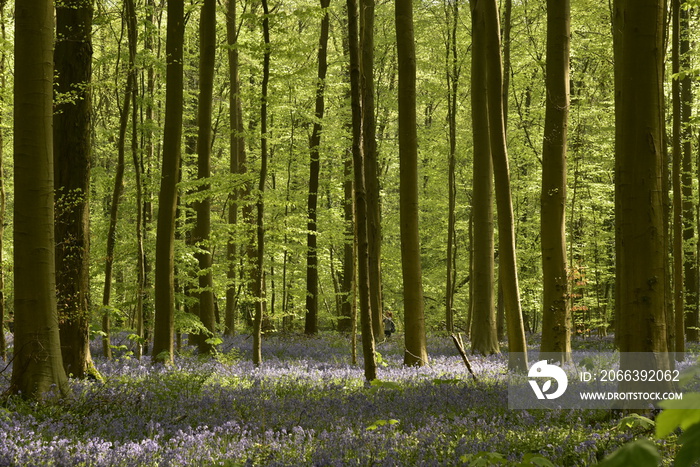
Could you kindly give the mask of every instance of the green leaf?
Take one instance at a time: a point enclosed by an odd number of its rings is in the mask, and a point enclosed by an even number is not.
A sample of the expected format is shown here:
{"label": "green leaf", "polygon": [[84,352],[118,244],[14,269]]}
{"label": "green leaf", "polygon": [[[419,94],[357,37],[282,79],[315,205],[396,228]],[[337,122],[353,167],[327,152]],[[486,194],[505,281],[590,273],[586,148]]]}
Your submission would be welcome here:
{"label": "green leaf", "polygon": [[685,429],[696,423],[700,422],[700,393],[685,393],[683,400],[667,400],[659,404],[664,410],[656,417],[656,438],[663,438],[667,436],[679,427]]}
{"label": "green leaf", "polygon": [[631,466],[640,467],[657,467],[661,460],[661,456],[653,443],[645,439],[640,439],[624,445],[609,455],[598,465],[601,467],[627,467]]}
{"label": "green leaf", "polygon": [[631,428],[638,427],[645,429],[650,429],[655,426],[655,422],[652,420],[636,413],[633,413],[628,416],[621,419],[617,426],[617,430],[623,430],[627,428]]}
{"label": "green leaf", "polygon": [[679,438],[678,443],[682,445],[676,456],[674,464],[675,467],[688,467],[696,464],[696,461],[700,459],[700,424],[695,424],[687,429]]}

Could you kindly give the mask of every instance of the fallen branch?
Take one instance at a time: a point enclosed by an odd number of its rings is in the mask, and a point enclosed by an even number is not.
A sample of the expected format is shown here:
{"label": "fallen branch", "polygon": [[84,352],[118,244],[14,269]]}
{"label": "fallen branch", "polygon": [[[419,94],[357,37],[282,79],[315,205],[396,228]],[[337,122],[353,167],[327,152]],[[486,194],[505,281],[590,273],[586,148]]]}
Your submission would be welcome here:
{"label": "fallen branch", "polygon": [[453,332],[451,335],[452,339],[464,362],[470,374],[471,374],[475,381],[478,380],[473,370],[465,352],[464,347],[463,341],[460,333],[454,334]]}

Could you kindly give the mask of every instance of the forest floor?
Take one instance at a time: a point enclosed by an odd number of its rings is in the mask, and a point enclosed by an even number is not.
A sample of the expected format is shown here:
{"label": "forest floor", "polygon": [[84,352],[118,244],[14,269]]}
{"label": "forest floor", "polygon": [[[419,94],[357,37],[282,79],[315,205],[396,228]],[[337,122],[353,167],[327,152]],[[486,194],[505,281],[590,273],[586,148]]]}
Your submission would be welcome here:
{"label": "forest floor", "polygon": [[[0,406],[0,465],[75,465],[98,466],[213,465],[552,465],[570,466],[594,464],[628,441],[640,437],[653,438],[653,428],[623,423],[621,414],[603,410],[508,410],[506,380],[507,362],[504,356],[469,356],[478,380],[471,378],[449,337],[429,337],[430,366],[410,369],[402,365],[403,336],[396,335],[376,347],[380,355],[379,384],[365,385],[361,366],[350,364],[350,338],[335,335],[270,337],[263,340],[263,365],[257,369],[250,361],[252,340],[246,334],[224,340],[217,358],[203,360],[189,351],[178,356],[173,367],[152,366],[149,359],[138,361],[120,346],[129,342],[124,334],[111,362],[102,359],[98,339],[92,349],[96,365],[106,381],[71,381],[71,396],[32,404],[12,396]],[[577,339],[574,346],[604,350],[612,349],[612,339]],[[667,460],[676,449],[675,437],[653,441]],[[7,389],[11,365],[1,373],[0,390]]]}

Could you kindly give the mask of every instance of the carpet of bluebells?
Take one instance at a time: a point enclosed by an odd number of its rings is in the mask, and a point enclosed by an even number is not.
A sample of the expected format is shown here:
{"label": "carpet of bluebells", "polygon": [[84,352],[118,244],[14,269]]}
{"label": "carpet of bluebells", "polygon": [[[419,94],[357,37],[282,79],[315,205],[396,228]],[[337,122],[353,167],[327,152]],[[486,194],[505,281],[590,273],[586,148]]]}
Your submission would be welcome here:
{"label": "carpet of bluebells", "polygon": [[[449,337],[429,338],[430,366],[422,368],[402,367],[402,335],[378,345],[382,365],[379,370],[380,385],[366,386],[361,366],[350,364],[350,339],[331,335],[312,338],[297,336],[270,337],[263,341],[263,365],[257,369],[250,361],[252,339],[242,335],[224,341],[217,359],[202,359],[190,351],[178,356],[173,367],[153,366],[149,358],[139,361],[123,350],[113,361],[102,360],[97,340],[92,350],[96,365],[106,381],[71,381],[71,396],[32,404],[15,397],[7,399],[0,408],[0,465],[172,466],[208,465],[468,465],[482,453],[500,453],[510,465],[536,452],[558,466],[591,465],[632,438],[647,435],[638,428],[619,425],[620,416],[606,411],[507,410],[506,357],[469,357],[479,380],[472,380]],[[0,385],[7,388],[11,365],[1,372]],[[594,345],[609,345],[600,339]],[[671,449],[660,444],[661,451]]]}

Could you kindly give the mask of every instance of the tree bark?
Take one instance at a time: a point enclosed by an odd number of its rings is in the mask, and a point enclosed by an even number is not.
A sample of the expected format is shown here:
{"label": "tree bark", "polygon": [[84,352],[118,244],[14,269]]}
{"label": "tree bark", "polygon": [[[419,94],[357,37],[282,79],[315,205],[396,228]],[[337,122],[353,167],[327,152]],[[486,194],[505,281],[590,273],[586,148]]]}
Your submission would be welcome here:
{"label": "tree bark", "polygon": [[372,311],[372,327],[376,339],[383,337],[383,310],[381,260],[381,214],[380,210],[376,130],[374,72],[374,42],[375,0],[360,0],[361,8],[360,20],[361,76],[362,122],[363,133],[362,138],[364,161],[367,214],[367,223],[370,296]]}
{"label": "tree bark", "polygon": [[416,117],[416,61],[414,37],[412,0],[395,0],[395,19],[397,43],[398,77],[398,107],[400,178],[400,221],[405,333],[405,343],[404,364],[410,366],[417,365],[422,366],[428,363],[426,342],[420,246],[418,190],[418,151]]}
{"label": "tree bark", "polygon": [[[699,333],[697,328],[700,323],[698,313],[698,276],[696,258],[696,253],[693,243],[695,236],[694,222],[695,218],[695,207],[693,193],[693,177],[692,131],[691,122],[693,97],[691,73],[686,73],[681,79],[681,126],[682,168],[681,178],[683,198],[683,239],[685,244],[684,249],[684,287],[686,336],[687,340],[697,341]],[[680,64],[681,70],[690,70],[690,13],[688,8],[682,8],[680,14]]]}
{"label": "tree bark", "polygon": [[262,323],[265,310],[265,280],[264,263],[265,241],[264,210],[264,194],[267,175],[268,155],[268,119],[267,115],[268,111],[267,105],[268,89],[270,70],[270,45],[269,10],[267,0],[262,0],[263,12],[263,38],[264,42],[263,73],[261,89],[261,109],[260,113],[261,119],[260,126],[261,142],[261,160],[256,207],[257,211],[257,221],[256,225],[257,239],[257,248],[256,263],[254,275],[255,302],[255,313],[253,325],[253,363],[258,367],[262,362],[261,346],[262,332]]}
{"label": "tree bark", "polygon": [[15,33],[14,54],[15,58],[14,105],[14,218],[13,227],[14,249],[14,352],[10,391],[28,398],[40,399],[55,386],[61,394],[67,392],[67,380],[62,361],[57,312],[55,270],[53,152],[52,120],[53,114],[53,51],[54,15],[53,2],[49,0],[26,0],[15,5]]}
{"label": "tree bark", "polygon": [[90,87],[92,68],[92,48],[91,33],[93,10],[93,1],[67,0],[56,6],[57,41],[55,45],[54,60],[57,79],[55,86],[56,92],[61,98],[56,106],[53,122],[54,152],[55,216],[56,291],[63,361],[65,372],[79,379],[94,371],[90,353],[89,255],[90,247],[89,201],[90,189],[92,110]]}
{"label": "tree bark", "polygon": [[154,338],[152,356],[154,362],[172,363],[173,356],[174,318],[175,299],[174,294],[174,251],[175,223],[178,197],[177,192],[181,154],[183,111],[183,54],[184,32],[184,0],[169,0],[167,7],[166,70],[166,94],[163,151],[163,158],[157,227],[156,250]]}
{"label": "tree bark", "polygon": [[364,154],[362,141],[363,121],[361,90],[361,64],[359,38],[360,34],[358,5],[357,0],[347,0],[351,93],[352,129],[352,146],[355,193],[355,205],[357,260],[357,286],[359,301],[361,330],[365,380],[370,381],[377,379],[377,369],[375,349],[375,341],[372,324],[372,306],[370,298],[369,269],[369,252],[367,226],[367,206],[365,188]]}
{"label": "tree bark", "polygon": [[306,299],[305,334],[316,334],[318,330],[318,291],[317,212],[320,166],[320,160],[319,153],[325,104],[324,96],[327,67],[327,50],[329,31],[329,20],[328,7],[331,0],[321,0],[320,4],[324,12],[321,24],[318,53],[318,66],[315,109],[313,129],[309,141],[310,157],[309,188],[307,208],[308,216],[307,235]]}
{"label": "tree bark", "polygon": [[672,242],[673,274],[672,280],[673,286],[673,310],[675,329],[674,348],[676,359],[684,360],[685,339],[684,269],[683,236],[683,202],[681,176],[682,158],[681,131],[681,88],[678,74],[680,70],[680,0],[671,0],[671,10],[672,32],[671,38],[672,62],[672,117],[672,175],[672,188],[673,192],[672,207],[673,243]]}
{"label": "tree bark", "polygon": [[446,47],[446,81],[447,87],[449,139],[448,172],[448,220],[445,295],[445,320],[447,333],[452,333],[454,329],[454,303],[456,268],[456,236],[455,232],[456,216],[456,184],[455,175],[456,159],[457,109],[458,99],[459,69],[457,49],[457,30],[459,18],[459,5],[458,0],[445,5],[446,16],[448,21]]}
{"label": "tree bark", "polygon": [[[199,82],[197,151],[198,157],[198,170],[197,177],[200,182],[198,189],[200,193],[210,191],[211,187],[208,181],[211,174],[212,120],[213,87],[216,55],[216,0],[204,0],[200,18],[200,45]],[[193,241],[197,247],[196,257],[199,265],[198,284],[199,317],[209,334],[198,339],[199,352],[205,354],[214,352],[214,346],[208,338],[212,337],[216,331],[216,324],[213,287],[212,262],[211,248],[209,244],[211,227],[211,197],[207,195],[195,203],[196,223],[192,233]]]}
{"label": "tree bark", "polygon": [[[6,197],[4,164],[1,156],[4,154],[5,142],[4,132],[2,130],[4,123],[4,118],[0,114],[0,359],[5,361],[7,357],[7,345],[5,335],[5,314],[6,310],[5,287],[5,276],[3,256],[4,244],[4,232],[5,228],[4,224],[6,212]],[[6,77],[6,71],[7,55],[4,49],[0,53],[0,104],[4,109],[7,82]],[[4,42],[7,38],[5,22],[5,8],[6,0],[0,0],[0,36]]]}
{"label": "tree bark", "polygon": [[471,91],[472,125],[474,154],[473,159],[472,217],[473,221],[472,264],[472,304],[471,329],[472,351],[487,355],[500,352],[497,331],[496,311],[494,305],[494,296],[495,286],[493,204],[493,170],[489,131],[486,72],[485,63],[485,19],[481,11],[472,8],[472,52]]}
{"label": "tree bark", "polygon": [[499,276],[504,298],[507,322],[509,349],[509,368],[516,370],[523,370],[527,368],[526,343],[520,299],[515,248],[514,221],[508,159],[503,110],[503,74],[500,51],[500,33],[498,9],[496,0],[475,0],[476,6],[485,17],[485,35],[486,73],[488,92],[487,96],[489,121],[489,136],[491,147],[494,171],[495,192],[498,216],[499,248]]}
{"label": "tree bark", "polygon": [[[245,143],[240,90],[238,42],[236,4],[236,0],[228,0],[227,33],[229,68],[229,77],[231,84],[231,90],[229,99],[230,111],[229,118],[231,131],[229,140],[230,154],[230,173],[237,177],[245,174]],[[232,193],[232,197],[228,210],[228,222],[232,229],[227,246],[227,258],[228,262],[227,275],[228,284],[226,291],[225,335],[231,335],[235,334],[237,299],[236,285],[237,275],[236,265],[239,260],[239,247],[235,240],[239,206],[244,191],[237,187]]]}
{"label": "tree bark", "polygon": [[668,311],[665,296],[667,280],[667,257],[664,220],[663,166],[663,120],[664,0],[615,0],[614,5],[615,99],[616,135],[615,143],[616,283],[617,331],[621,357],[620,368],[636,368],[639,362],[627,361],[628,352],[654,352],[654,360],[647,363],[654,369],[668,369],[667,316]]}
{"label": "tree bark", "polygon": [[566,162],[569,98],[570,0],[548,0],[547,13],[546,109],[542,159],[541,223],[540,227],[541,237],[543,284],[543,307],[541,351],[549,353],[551,358],[562,363],[570,360],[571,344],[571,324],[566,257],[565,224],[566,190]]}

